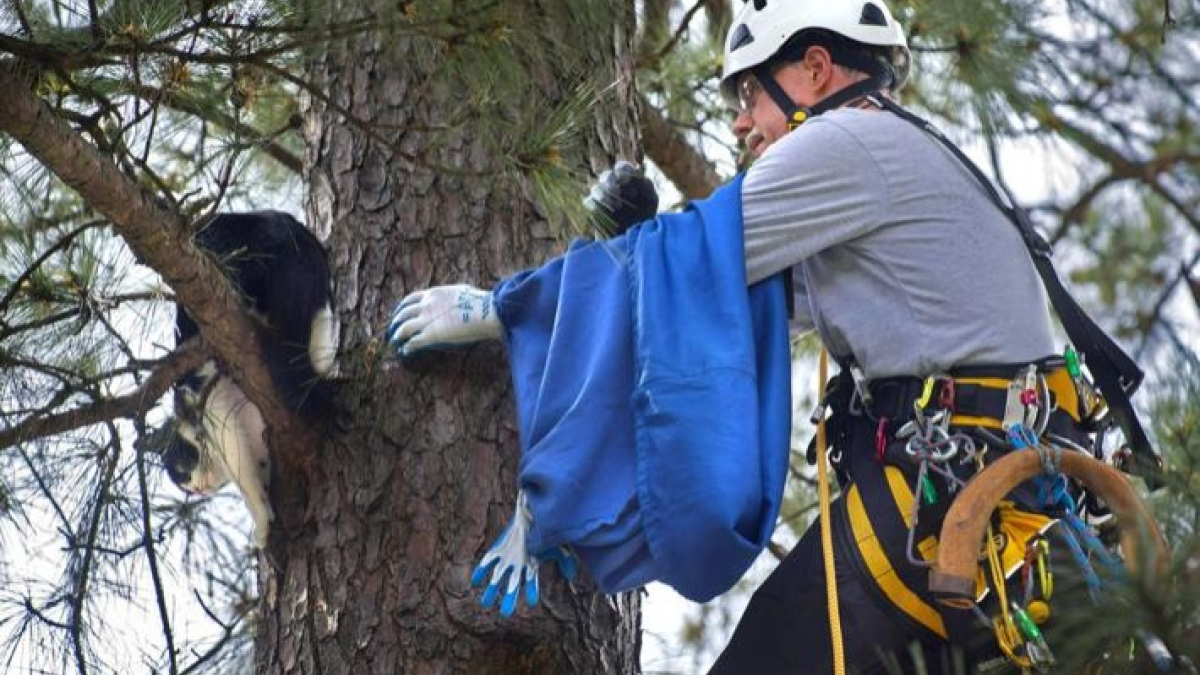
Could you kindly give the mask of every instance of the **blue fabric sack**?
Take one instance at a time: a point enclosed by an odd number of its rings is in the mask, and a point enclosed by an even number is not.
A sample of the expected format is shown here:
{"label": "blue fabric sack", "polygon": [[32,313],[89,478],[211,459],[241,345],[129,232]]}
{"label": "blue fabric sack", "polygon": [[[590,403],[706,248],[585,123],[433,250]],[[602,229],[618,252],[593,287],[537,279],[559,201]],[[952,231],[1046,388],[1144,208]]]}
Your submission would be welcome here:
{"label": "blue fabric sack", "polygon": [[529,547],[532,553],[570,544],[605,592],[614,593],[659,579],[693,601],[704,602],[728,589],[739,579],[769,540],[780,506],[786,474],[791,429],[790,360],[783,281],[780,274],[746,290],[739,177],[705,200],[694,202],[682,213],[661,215],[610,241],[575,243],[563,256],[503,281],[493,292],[498,315],[505,327],[517,403],[522,450],[520,480],[534,518]]}

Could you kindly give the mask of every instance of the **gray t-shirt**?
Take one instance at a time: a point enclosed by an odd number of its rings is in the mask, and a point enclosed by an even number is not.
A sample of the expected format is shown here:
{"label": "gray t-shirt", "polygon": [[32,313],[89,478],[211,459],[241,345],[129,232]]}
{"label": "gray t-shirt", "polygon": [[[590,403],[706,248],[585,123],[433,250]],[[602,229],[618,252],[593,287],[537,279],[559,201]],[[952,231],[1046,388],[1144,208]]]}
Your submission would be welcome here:
{"label": "gray t-shirt", "polygon": [[959,366],[1027,362],[1056,353],[1044,290],[1019,234],[967,170],[931,137],[892,113],[842,108],[815,118],[775,143],[749,170],[742,187],[748,283],[753,283],[794,265],[797,329],[816,329],[835,357],[853,356],[869,379],[909,374],[923,376]]}

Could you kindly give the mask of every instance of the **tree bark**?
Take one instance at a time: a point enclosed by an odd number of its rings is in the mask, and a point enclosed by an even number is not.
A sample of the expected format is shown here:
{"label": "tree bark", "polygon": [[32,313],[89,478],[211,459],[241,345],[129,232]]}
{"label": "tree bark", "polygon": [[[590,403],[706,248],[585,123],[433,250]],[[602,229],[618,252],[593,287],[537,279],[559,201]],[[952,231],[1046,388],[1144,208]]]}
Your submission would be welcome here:
{"label": "tree bark", "polygon": [[[637,673],[640,642],[640,604],[638,594],[598,595],[585,574],[570,587],[547,565],[542,570],[542,604],[505,619],[479,605],[480,592],[467,586],[472,568],[512,516],[518,463],[516,419],[503,347],[494,344],[426,355],[398,364],[379,339],[390,309],[409,291],[458,281],[488,287],[521,268],[542,262],[557,246],[527,183],[502,177],[511,170],[480,133],[427,130],[453,119],[470,101],[468,84],[436,80],[444,65],[419,38],[394,36],[333,45],[311,62],[309,78],[329,95],[329,101],[306,100],[308,220],[330,250],[342,336],[344,386],[315,470],[306,480],[307,502],[276,507],[302,510],[303,527],[273,549],[274,563],[260,566],[263,599],[255,669],[261,674],[409,673],[414,674]],[[629,8],[601,31],[573,25],[570,3],[515,0],[501,3],[516,25],[538,28],[544,38],[574,45],[590,63],[587,76],[618,83],[593,110],[576,165],[608,166],[615,156],[636,156],[637,119],[633,91]],[[502,102],[497,115],[507,115],[506,104],[553,106],[572,93],[576,81],[559,61],[546,59],[527,64],[532,81],[523,100]],[[377,125],[370,137],[345,123],[328,102]],[[380,135],[395,144],[383,148]]]}

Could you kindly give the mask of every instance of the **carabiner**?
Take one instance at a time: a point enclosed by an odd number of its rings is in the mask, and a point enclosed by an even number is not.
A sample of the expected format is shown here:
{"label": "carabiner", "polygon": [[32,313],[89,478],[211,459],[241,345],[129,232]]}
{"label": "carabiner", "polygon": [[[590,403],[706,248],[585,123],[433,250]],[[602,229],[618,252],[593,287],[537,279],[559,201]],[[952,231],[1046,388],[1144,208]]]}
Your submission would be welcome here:
{"label": "carabiner", "polygon": [[886,427],[888,420],[886,417],[881,417],[877,425],[875,441],[875,453],[874,458],[877,463],[882,464],[885,458],[887,441],[886,436]]}
{"label": "carabiner", "polygon": [[939,406],[943,409],[947,410],[951,413],[954,413],[955,401],[955,387],[953,378],[947,377],[945,380],[939,393]]}

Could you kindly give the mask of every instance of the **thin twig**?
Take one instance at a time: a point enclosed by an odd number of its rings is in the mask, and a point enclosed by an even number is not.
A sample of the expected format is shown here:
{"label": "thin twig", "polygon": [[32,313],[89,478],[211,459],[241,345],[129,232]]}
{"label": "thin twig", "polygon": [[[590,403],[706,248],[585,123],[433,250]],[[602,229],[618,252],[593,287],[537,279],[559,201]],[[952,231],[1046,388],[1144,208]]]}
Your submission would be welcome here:
{"label": "thin twig", "polygon": [[119,434],[110,420],[108,426],[111,436],[109,457],[100,481],[96,487],[92,513],[78,573],[78,577],[71,593],[71,639],[76,659],[79,675],[88,675],[87,658],[83,635],[85,604],[92,572],[95,546],[99,536],[102,517],[109,504],[108,497],[120,458]]}
{"label": "thin twig", "polygon": [[33,605],[31,597],[24,597],[23,602],[24,608],[29,615],[33,616],[45,624],[61,630],[69,630],[69,625],[55,620],[47,616]]}
{"label": "thin twig", "polygon": [[222,622],[203,600],[197,591],[193,591],[199,605],[212,621],[222,628],[223,634],[206,652],[198,656],[196,661],[188,665],[179,675],[190,675],[219,654],[232,637],[243,616],[239,615],[232,623]]}
{"label": "thin twig", "polygon": [[90,29],[93,39],[97,42],[102,39],[102,33],[100,23],[100,18],[97,6],[95,0],[88,0],[88,5]]}
{"label": "thin twig", "polygon": [[60,521],[63,535],[71,546],[75,546],[76,535],[73,529],[73,525],[66,515],[63,509],[39,470],[23,447],[18,447],[18,451],[27,468],[31,473],[39,489],[49,502]]}
{"label": "thin twig", "polygon": [[153,528],[145,463],[144,450],[136,448],[135,462],[139,488],[142,514],[143,542],[153,586],[168,657],[170,675],[178,675],[179,673],[173,633],[166,601],[166,596],[158,565],[158,559],[154,545]]}
{"label": "thin twig", "polygon": [[1161,38],[1161,44],[1165,44],[1166,42],[1168,31],[1176,25],[1176,21],[1172,13],[1171,3],[1170,0],[1164,0],[1164,17]]}
{"label": "thin twig", "polygon": [[32,39],[33,33],[31,25],[26,15],[21,2],[15,0],[11,5],[17,17],[23,33],[28,37]]}
{"label": "thin twig", "polygon": [[1160,322],[1163,311],[1168,301],[1180,285],[1190,278],[1190,271],[1200,263],[1200,248],[1193,255],[1189,262],[1181,262],[1179,271],[1173,280],[1163,288],[1150,311],[1145,315],[1146,319],[1144,323],[1148,328],[1135,354],[1135,359],[1140,360],[1151,343],[1151,329]]}

